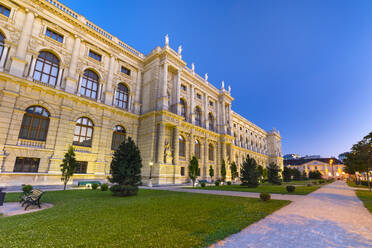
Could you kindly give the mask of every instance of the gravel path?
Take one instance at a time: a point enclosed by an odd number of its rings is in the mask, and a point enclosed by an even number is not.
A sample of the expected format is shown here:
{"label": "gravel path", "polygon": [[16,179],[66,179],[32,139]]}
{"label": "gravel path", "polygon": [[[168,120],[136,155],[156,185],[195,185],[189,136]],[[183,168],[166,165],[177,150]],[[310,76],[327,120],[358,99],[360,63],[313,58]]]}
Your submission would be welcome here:
{"label": "gravel path", "polygon": [[372,216],[357,197],[354,191],[342,181],[337,182],[327,185],[301,199],[296,201],[258,222],[249,226],[237,234],[232,235],[212,246],[213,248],[222,247],[275,247],[275,248],[288,247],[372,247]]}

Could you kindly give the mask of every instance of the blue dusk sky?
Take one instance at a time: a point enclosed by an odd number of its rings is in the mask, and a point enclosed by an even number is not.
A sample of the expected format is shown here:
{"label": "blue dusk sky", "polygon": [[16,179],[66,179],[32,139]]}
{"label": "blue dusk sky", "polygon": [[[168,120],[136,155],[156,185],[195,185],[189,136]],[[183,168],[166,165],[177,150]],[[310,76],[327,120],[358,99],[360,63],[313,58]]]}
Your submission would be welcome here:
{"label": "blue dusk sky", "polygon": [[324,156],[336,156],[340,153],[349,150],[352,145],[372,130],[372,0],[352,0],[225,0],[188,0],[184,1],[170,0],[145,1],[137,0],[115,1],[111,0],[63,0],[62,2],[97,25],[146,55],[158,45],[163,46],[165,34],[169,34],[170,46],[176,50],[179,45],[183,46],[183,59],[190,65],[194,61],[196,73],[203,75],[208,72],[210,82],[219,87],[223,79],[232,89],[234,110],[265,130],[278,129],[282,136],[283,153],[316,154]]}

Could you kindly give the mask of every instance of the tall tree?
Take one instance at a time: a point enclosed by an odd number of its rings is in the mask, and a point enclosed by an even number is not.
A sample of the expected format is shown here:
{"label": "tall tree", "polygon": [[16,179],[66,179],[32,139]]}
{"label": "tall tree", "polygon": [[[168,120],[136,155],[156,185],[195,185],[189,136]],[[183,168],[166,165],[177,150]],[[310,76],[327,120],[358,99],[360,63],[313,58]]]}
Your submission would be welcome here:
{"label": "tall tree", "polygon": [[263,181],[267,180],[268,178],[268,169],[267,168],[263,168],[262,177],[263,177]]}
{"label": "tall tree", "polygon": [[233,181],[235,181],[235,177],[236,178],[238,177],[238,173],[237,166],[235,162],[232,162],[230,167],[231,173],[232,182]]}
{"label": "tall tree", "polygon": [[189,176],[193,183],[193,188],[194,186],[199,173],[199,169],[198,160],[195,156],[193,156],[189,163]]}
{"label": "tall tree", "polygon": [[308,178],[308,176],[305,170],[304,170],[302,174],[302,178],[303,180],[307,180]]}
{"label": "tall tree", "polygon": [[270,163],[268,167],[268,181],[273,184],[281,184],[281,180],[279,174],[281,171],[281,169],[274,163]]}
{"label": "tall tree", "polygon": [[64,156],[63,163],[60,165],[62,174],[61,181],[63,181],[64,185],[64,191],[66,188],[66,186],[68,182],[73,175],[76,169],[77,165],[77,163],[75,157],[74,149],[71,145],[68,150],[65,154]]}
{"label": "tall tree", "polygon": [[222,160],[221,171],[221,181],[224,182],[226,178],[226,167],[225,160]]}
{"label": "tall tree", "polygon": [[214,170],[211,164],[209,170],[209,175],[211,179],[212,180],[213,180],[214,174]]}
{"label": "tall tree", "polygon": [[262,181],[263,183],[263,178],[264,170],[263,166],[259,165],[258,164],[257,169],[258,177],[261,183]]}
{"label": "tall tree", "polygon": [[296,180],[301,180],[302,178],[301,171],[296,168],[293,168],[292,171],[293,179]]}
{"label": "tall tree", "polygon": [[246,158],[243,162],[241,168],[240,176],[241,185],[251,187],[257,187],[258,185],[258,177],[257,164],[254,158],[251,158],[248,154]]}
{"label": "tall tree", "polygon": [[138,191],[138,187],[141,182],[141,175],[142,161],[140,151],[139,149],[131,137],[127,137],[119,146],[118,149],[114,152],[113,157],[111,164],[111,177],[108,178],[110,182],[115,184],[112,188],[111,186],[111,191],[116,195],[121,196],[136,195]]}

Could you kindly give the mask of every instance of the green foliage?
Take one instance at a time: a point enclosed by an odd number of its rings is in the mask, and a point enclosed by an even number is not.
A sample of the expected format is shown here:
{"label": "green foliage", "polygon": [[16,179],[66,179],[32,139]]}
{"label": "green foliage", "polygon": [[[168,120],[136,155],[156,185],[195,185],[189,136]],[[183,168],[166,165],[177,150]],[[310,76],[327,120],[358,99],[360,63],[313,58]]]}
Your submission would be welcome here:
{"label": "green foliage", "polygon": [[322,176],[321,172],[318,170],[314,171],[310,171],[309,174],[309,179],[321,179],[322,177]]}
{"label": "green foliage", "polygon": [[228,180],[227,185],[231,185],[232,184],[230,180],[229,182]]}
{"label": "green foliage", "polygon": [[298,168],[293,168],[292,171],[293,179],[297,181],[302,180],[302,176],[300,170],[296,169]]}
{"label": "green foliage", "polygon": [[202,182],[200,183],[201,187],[205,187],[206,185],[206,183],[204,182]]}
{"label": "green foliage", "polygon": [[230,170],[231,168],[231,177],[233,181],[238,177],[238,173],[237,166],[235,162],[232,162],[231,165]]}
{"label": "green foliage", "polygon": [[286,186],[286,188],[287,192],[291,193],[295,191],[295,186],[291,185],[290,185]]}
{"label": "green foliage", "polygon": [[31,192],[33,188],[33,186],[31,185],[24,185],[22,186],[22,190],[24,194],[25,195],[29,195]]}
{"label": "green foliage", "polygon": [[308,176],[305,170],[304,170],[302,174],[302,180],[308,180]]}
{"label": "green foliage", "polygon": [[241,168],[241,173],[240,171],[241,178],[240,176],[241,185],[251,187],[257,187],[259,183],[258,181],[258,177],[257,164],[254,158],[251,158],[248,154],[246,158],[243,162]]}
{"label": "green foliage", "polygon": [[267,169],[268,169],[268,182],[272,183],[270,184],[275,184],[279,185],[281,184],[281,180],[279,176],[279,174],[281,170],[275,163],[270,163]]}
{"label": "green foliage", "polygon": [[263,170],[264,170],[263,166],[259,165],[257,167],[257,172],[260,183],[261,182],[265,181],[263,179]]}
{"label": "green foliage", "polygon": [[[115,183],[110,189],[114,195],[119,196],[132,195],[138,191],[137,189],[141,182],[141,175],[142,161],[140,152],[137,146],[133,140],[129,137],[120,144],[118,148],[114,153],[113,158],[111,164],[111,177],[108,178],[110,182]],[[117,189],[120,192],[116,192]],[[137,190],[133,189],[136,188]]]}
{"label": "green foliage", "polygon": [[307,184],[307,187],[311,187],[312,186],[309,182],[309,184]]}
{"label": "green foliage", "polygon": [[189,177],[192,181],[193,183],[193,187],[194,187],[196,179],[197,179],[199,171],[198,159],[194,156],[193,156],[189,163]]}
{"label": "green foliage", "polygon": [[215,186],[219,186],[220,185],[220,181],[216,180],[218,181],[215,181]]}
{"label": "green foliage", "polygon": [[268,193],[263,192],[261,193],[260,194],[260,199],[263,201],[269,201],[271,199],[271,195]]}
{"label": "green foliage", "polygon": [[99,185],[95,183],[93,183],[92,186],[92,190],[96,190],[97,189]]}
{"label": "green foliage", "polygon": [[291,181],[292,172],[290,168],[286,167],[284,167],[282,174],[283,180],[284,182],[288,182]]}
{"label": "green foliage", "polygon": [[222,160],[221,171],[221,181],[224,182],[226,178],[226,167],[225,160]]}
{"label": "green foliage", "polygon": [[263,181],[266,181],[268,178],[268,169],[267,168],[263,168],[262,175]]}
{"label": "green foliage", "polygon": [[212,180],[214,176],[214,170],[212,165],[210,165],[209,171],[209,175],[211,179]]}
{"label": "green foliage", "polygon": [[72,146],[70,146],[67,153],[65,153],[63,161],[64,162],[60,165],[62,174],[61,181],[63,181],[64,185],[64,191],[66,188],[66,186],[68,182],[73,175],[76,169],[77,165],[74,149]]}
{"label": "green foliage", "polygon": [[104,183],[106,184],[102,184],[100,188],[101,188],[101,191],[107,191],[108,189],[108,184]]}

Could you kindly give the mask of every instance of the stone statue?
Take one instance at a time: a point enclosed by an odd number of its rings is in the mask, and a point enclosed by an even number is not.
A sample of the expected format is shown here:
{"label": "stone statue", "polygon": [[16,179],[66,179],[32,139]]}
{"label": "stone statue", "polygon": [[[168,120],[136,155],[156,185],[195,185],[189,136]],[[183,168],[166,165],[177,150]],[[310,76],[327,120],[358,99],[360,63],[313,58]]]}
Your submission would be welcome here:
{"label": "stone statue", "polygon": [[208,81],[208,73],[205,73],[205,81]]}
{"label": "stone statue", "polygon": [[178,48],[178,54],[181,55],[182,51],[182,46],[181,44]]}
{"label": "stone statue", "polygon": [[221,88],[222,89],[224,89],[224,81],[222,81]]}
{"label": "stone statue", "polygon": [[171,147],[168,141],[166,139],[165,144],[164,152],[165,160],[164,158],[165,163],[170,164],[172,163],[173,157],[172,159],[172,154]]}
{"label": "stone statue", "polygon": [[165,45],[168,46],[169,44],[169,37],[167,33],[165,36]]}
{"label": "stone statue", "polygon": [[229,84],[228,88],[228,92],[231,93],[231,86]]}
{"label": "stone statue", "polygon": [[192,72],[193,71],[194,73],[195,69],[195,66],[193,62],[191,65]]}

